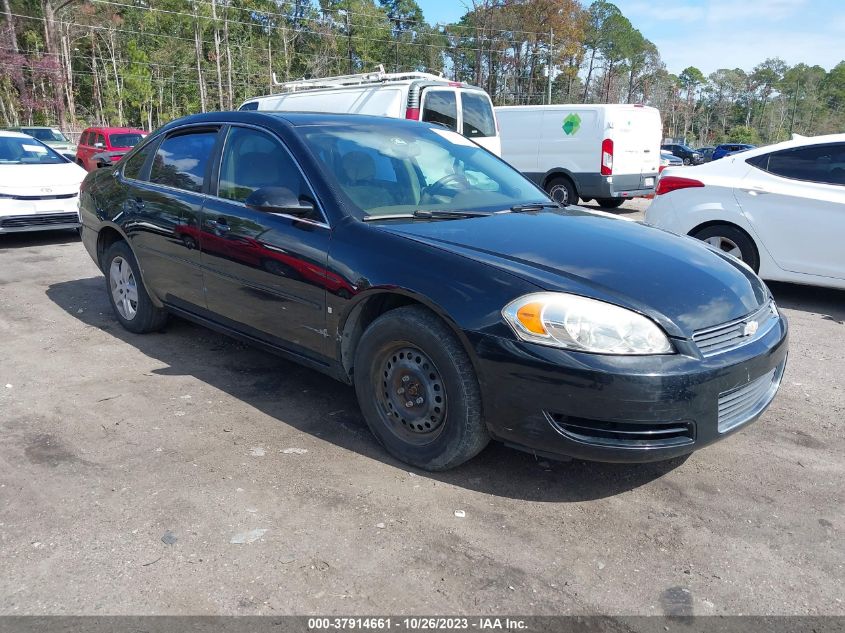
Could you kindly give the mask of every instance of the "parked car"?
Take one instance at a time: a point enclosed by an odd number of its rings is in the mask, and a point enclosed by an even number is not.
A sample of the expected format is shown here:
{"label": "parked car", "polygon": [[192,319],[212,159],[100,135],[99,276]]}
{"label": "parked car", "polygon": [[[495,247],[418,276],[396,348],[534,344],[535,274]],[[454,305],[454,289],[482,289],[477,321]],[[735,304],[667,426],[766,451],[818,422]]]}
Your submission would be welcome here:
{"label": "parked car", "polygon": [[388,73],[380,66],[378,71],[344,76],[277,83],[277,93],[249,99],[240,106],[239,110],[298,111],[361,114],[426,121],[438,124],[462,134],[497,155],[501,155],[501,143],[490,97],[483,89],[466,83],[450,81],[438,75],[419,72]]}
{"label": "parked car", "polygon": [[194,115],[166,125],[114,167],[89,173],[82,188],[83,243],[106,277],[105,287],[117,320],[132,333],[160,331],[170,311],[248,341],[354,385],[363,416],[374,434],[394,457],[421,468],[439,470],[456,466],[480,452],[492,437],[536,454],[616,461],[649,461],[679,456],[721,439],[758,417],[775,396],[787,356],[787,327],[762,281],[743,264],[701,243],[601,213],[561,208],[508,164],[454,132],[435,125],[378,117],[300,113],[235,112]]}
{"label": "parked car", "polygon": [[577,105],[513,106],[495,108],[502,137],[502,157],[541,187],[556,201],[562,204],[576,204],[580,198],[586,201],[594,198],[603,207],[616,208],[629,198],[653,194],[660,163],[659,150],[662,126],[658,109],[639,105]]}
{"label": "parked car", "polygon": [[143,130],[135,128],[93,127],[86,129],[81,135],[76,155],[76,162],[88,171],[113,164],[122,158],[127,152],[144,138],[147,133]]}
{"label": "parked car", "polygon": [[17,131],[37,139],[61,154],[68,157],[73,160],[78,147],[59,130],[53,127],[39,126],[26,126],[28,127],[8,128],[12,131]]}
{"label": "parked car", "polygon": [[698,168],[693,172],[668,169],[661,176],[656,196],[646,213],[646,222],[676,233],[696,237],[740,259],[766,279],[845,288],[845,249],[841,243],[845,231],[845,133],[811,138],[801,138],[744,152]]}
{"label": "parked car", "polygon": [[756,146],[748,144],[729,143],[727,144],[720,144],[714,149],[711,160],[714,161],[722,158],[728,154],[754,149]]}
{"label": "parked car", "polygon": [[79,227],[78,200],[79,187],[85,175],[84,170],[42,142],[20,132],[0,131],[0,234],[55,229],[75,229]]}
{"label": "parked car", "polygon": [[669,152],[681,159],[684,165],[697,165],[704,162],[703,156],[697,151],[683,144],[666,144],[661,145],[661,149]]}
{"label": "parked car", "polygon": [[703,162],[710,162],[712,159],[713,153],[716,149],[715,146],[706,146],[695,149],[702,156]]}
{"label": "parked car", "polygon": [[666,167],[673,166],[683,166],[683,160],[667,151],[661,150],[660,156],[661,160],[660,169],[660,174]]}

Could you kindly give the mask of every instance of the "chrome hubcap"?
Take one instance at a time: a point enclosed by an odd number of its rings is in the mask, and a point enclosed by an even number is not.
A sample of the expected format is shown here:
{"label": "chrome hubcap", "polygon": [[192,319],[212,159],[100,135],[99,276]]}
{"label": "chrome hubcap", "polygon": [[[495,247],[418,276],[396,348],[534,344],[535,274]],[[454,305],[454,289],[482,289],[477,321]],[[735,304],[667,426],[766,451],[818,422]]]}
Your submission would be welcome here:
{"label": "chrome hubcap", "polygon": [[555,185],[550,189],[549,195],[553,200],[559,204],[566,205],[568,204],[568,190],[565,186],[559,185]]}
{"label": "chrome hubcap", "polygon": [[137,313],[138,303],[138,294],[136,281],[130,265],[126,260],[119,256],[113,259],[110,268],[109,277],[111,292],[115,307],[121,316],[127,320],[132,320]]}
{"label": "chrome hubcap", "polygon": [[705,242],[734,257],[742,261],[742,253],[737,244],[728,238],[719,236],[713,236],[705,240]]}
{"label": "chrome hubcap", "polygon": [[435,365],[427,355],[417,348],[402,345],[383,354],[380,365],[381,379],[381,389],[378,389],[378,399],[381,411],[389,428],[404,440],[420,444],[433,440],[441,432],[446,416],[446,395],[442,379]]}

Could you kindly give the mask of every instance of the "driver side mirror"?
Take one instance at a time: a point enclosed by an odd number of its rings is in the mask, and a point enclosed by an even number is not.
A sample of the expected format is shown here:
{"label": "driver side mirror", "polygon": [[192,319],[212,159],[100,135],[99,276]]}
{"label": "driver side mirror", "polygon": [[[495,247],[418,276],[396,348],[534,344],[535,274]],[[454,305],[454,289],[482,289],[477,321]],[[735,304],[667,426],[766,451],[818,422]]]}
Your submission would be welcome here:
{"label": "driver side mirror", "polygon": [[247,197],[243,204],[249,208],[266,213],[291,215],[297,217],[304,217],[312,214],[315,208],[313,203],[306,199],[297,197],[291,190],[284,187],[264,187],[256,190]]}

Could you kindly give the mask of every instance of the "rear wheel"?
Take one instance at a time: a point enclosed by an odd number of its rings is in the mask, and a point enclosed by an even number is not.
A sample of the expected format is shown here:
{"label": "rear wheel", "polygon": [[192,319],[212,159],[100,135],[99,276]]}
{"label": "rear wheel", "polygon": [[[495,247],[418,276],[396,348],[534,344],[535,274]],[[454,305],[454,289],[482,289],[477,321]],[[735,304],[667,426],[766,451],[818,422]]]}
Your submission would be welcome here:
{"label": "rear wheel", "polygon": [[116,317],[124,328],[134,333],[146,333],[159,330],[163,327],[167,319],[167,312],[154,305],[145,289],[135,257],[126,242],[118,241],[111,245],[106,252],[103,259],[106,282],[109,299]]}
{"label": "rear wheel", "polygon": [[559,204],[564,206],[569,205],[573,205],[578,203],[578,196],[574,185],[569,178],[562,176],[558,176],[551,179],[546,186],[546,191],[553,200]]}
{"label": "rear wheel", "polygon": [[622,205],[626,199],[618,198],[613,198],[609,199],[605,198],[599,198],[601,199],[596,199],[597,203],[602,207],[615,209]]}
{"label": "rear wheel", "polygon": [[759,256],[753,240],[743,231],[737,227],[726,224],[710,225],[692,233],[692,237],[698,238],[723,252],[743,261],[757,273],[759,270]]}
{"label": "rear wheel", "polygon": [[480,391],[473,367],[466,353],[454,335],[436,315],[419,306],[408,306],[389,311],[374,321],[363,335],[356,351],[354,367],[354,384],[360,407],[370,429],[387,451],[402,461],[427,470],[437,471],[452,468],[472,458],[486,446],[490,438],[482,419]]}

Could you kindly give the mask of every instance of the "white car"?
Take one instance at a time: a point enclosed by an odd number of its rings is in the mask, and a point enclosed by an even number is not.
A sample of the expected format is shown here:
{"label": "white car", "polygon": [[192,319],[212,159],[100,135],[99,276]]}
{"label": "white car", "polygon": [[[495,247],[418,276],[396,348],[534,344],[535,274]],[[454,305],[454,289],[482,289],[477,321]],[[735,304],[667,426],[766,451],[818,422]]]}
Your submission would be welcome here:
{"label": "white car", "polygon": [[839,288],[845,289],[845,171],[845,133],[814,137],[798,137],[786,142],[750,150],[696,167],[668,168],[663,171],[657,186],[655,198],[645,215],[645,223],[679,234],[695,237],[742,260],[765,279]]}
{"label": "white car", "polygon": [[74,229],[79,227],[78,201],[80,185],[86,174],[85,170],[36,139],[18,132],[0,131],[0,234],[16,232],[58,229]]}

